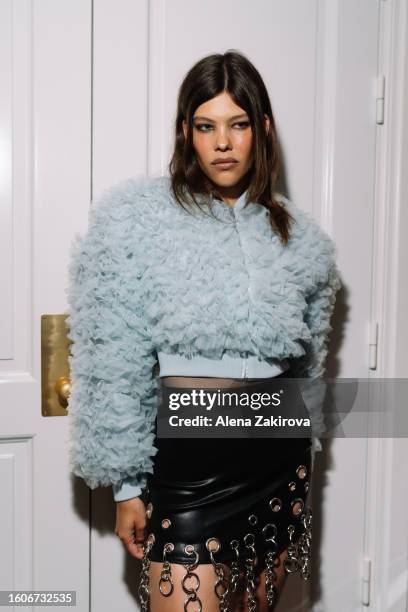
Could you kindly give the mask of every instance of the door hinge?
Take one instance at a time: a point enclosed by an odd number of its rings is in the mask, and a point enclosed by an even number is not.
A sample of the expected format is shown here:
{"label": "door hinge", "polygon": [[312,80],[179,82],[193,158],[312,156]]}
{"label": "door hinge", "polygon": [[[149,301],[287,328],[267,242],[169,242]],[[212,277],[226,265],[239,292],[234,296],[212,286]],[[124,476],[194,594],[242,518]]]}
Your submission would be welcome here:
{"label": "door hinge", "polygon": [[384,124],[384,114],[385,92],[385,76],[380,74],[377,78],[377,83],[376,106],[376,124]]}
{"label": "door hinge", "polygon": [[366,606],[370,606],[370,596],[371,574],[371,559],[365,558],[363,559],[362,576],[362,604]]}
{"label": "door hinge", "polygon": [[374,371],[377,367],[378,338],[378,322],[374,321],[371,321],[369,327],[369,368]]}

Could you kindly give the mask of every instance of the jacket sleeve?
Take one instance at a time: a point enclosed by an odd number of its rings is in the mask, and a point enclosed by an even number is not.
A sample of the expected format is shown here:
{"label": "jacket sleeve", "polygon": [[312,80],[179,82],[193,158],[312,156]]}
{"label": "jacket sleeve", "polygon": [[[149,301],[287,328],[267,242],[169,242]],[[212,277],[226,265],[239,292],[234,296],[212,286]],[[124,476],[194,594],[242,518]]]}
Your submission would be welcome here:
{"label": "jacket sleeve", "polygon": [[305,355],[300,358],[298,366],[298,374],[303,377],[315,379],[324,375],[326,359],[328,354],[328,345],[330,332],[332,331],[331,320],[335,305],[337,292],[341,287],[341,283],[339,274],[335,260],[331,260],[328,265],[327,274],[326,278],[318,283],[316,287],[306,299],[307,304],[307,308],[304,319],[311,333],[311,340],[305,347]]}
{"label": "jacket sleeve", "polygon": [[[69,308],[67,322],[72,343],[69,360],[71,379],[71,392],[68,404],[69,426],[68,454],[72,472],[83,479],[90,488],[112,485],[118,497],[127,493],[129,497],[139,495],[146,482],[147,474],[153,472],[153,457],[158,449],[153,445],[156,408],[157,377],[154,372],[157,354],[152,345],[149,327],[143,308],[146,266],[138,237],[147,234],[143,215],[135,214],[136,203],[123,182],[104,193],[90,208],[88,229],[84,236],[76,235],[71,246],[67,290]],[[131,486],[131,494],[121,491],[123,482]]]}
{"label": "jacket sleeve", "polygon": [[305,354],[294,360],[292,369],[296,378],[302,379],[299,384],[303,400],[309,412],[313,431],[315,433],[314,444],[317,450],[321,450],[321,444],[318,436],[325,431],[323,408],[326,391],[326,385],[323,378],[325,373],[328,350],[329,337],[332,330],[331,322],[336,300],[336,294],[342,285],[338,268],[336,262],[336,245],[329,236],[315,225],[313,231],[317,231],[318,241],[311,250],[309,259],[305,256],[305,265],[309,266],[309,270],[316,270],[315,282],[312,289],[306,298],[307,308],[304,316],[304,320],[310,331],[310,341],[304,346]]}
{"label": "jacket sleeve", "polygon": [[131,477],[123,479],[119,484],[113,484],[112,487],[113,493],[113,497],[116,502],[123,501],[127,500],[132,498],[141,496],[145,483],[140,481],[140,477],[136,477],[132,478]]}

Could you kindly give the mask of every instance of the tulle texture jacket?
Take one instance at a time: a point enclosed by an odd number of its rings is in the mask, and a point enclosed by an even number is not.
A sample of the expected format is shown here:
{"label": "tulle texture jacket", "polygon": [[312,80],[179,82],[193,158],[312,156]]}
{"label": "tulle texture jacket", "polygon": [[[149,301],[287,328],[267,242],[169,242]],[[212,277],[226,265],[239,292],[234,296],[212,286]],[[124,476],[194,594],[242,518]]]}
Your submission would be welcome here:
{"label": "tulle texture jacket", "polygon": [[241,201],[234,208],[217,199],[200,196],[201,210],[186,211],[175,200],[167,177],[123,179],[104,192],[90,206],[88,228],[84,235],[76,234],[71,245],[67,288],[69,337],[72,341],[69,359],[72,383],[68,409],[70,422],[68,449],[71,471],[83,479],[91,489],[130,482],[140,491],[145,486],[147,474],[153,471],[153,458],[157,451],[153,433],[157,407],[157,351],[220,359],[225,351],[232,356],[256,355],[260,358],[289,359],[297,376],[315,379],[324,373],[331,319],[337,292],[341,286],[334,242],[311,216],[279,193],[275,198],[294,216],[289,242],[285,247],[270,226],[267,209],[259,203]]}

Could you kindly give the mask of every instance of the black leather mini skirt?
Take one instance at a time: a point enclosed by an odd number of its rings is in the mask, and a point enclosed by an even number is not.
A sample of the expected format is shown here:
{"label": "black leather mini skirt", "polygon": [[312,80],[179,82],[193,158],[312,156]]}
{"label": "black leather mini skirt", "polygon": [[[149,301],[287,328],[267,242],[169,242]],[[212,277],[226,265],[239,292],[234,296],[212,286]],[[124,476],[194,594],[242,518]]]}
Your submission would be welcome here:
{"label": "black leather mini skirt", "polygon": [[[266,585],[268,601],[272,605],[276,593],[272,583],[275,561],[282,551],[289,549],[284,564],[287,573],[298,572],[306,581],[309,577],[312,511],[308,503],[308,492],[311,480],[312,438],[201,438],[177,439],[156,437],[155,445],[159,450],[154,458],[154,474],[149,474],[145,498],[146,506],[146,536],[141,583],[142,605],[147,593],[149,562],[154,561],[163,563],[159,592],[168,597],[172,591],[171,563],[184,564],[187,574],[201,563],[213,564],[217,583],[216,590],[221,605],[237,587],[238,576],[244,576],[247,590],[254,589],[254,572],[267,568]],[[231,571],[224,574],[222,564],[227,564]]]}

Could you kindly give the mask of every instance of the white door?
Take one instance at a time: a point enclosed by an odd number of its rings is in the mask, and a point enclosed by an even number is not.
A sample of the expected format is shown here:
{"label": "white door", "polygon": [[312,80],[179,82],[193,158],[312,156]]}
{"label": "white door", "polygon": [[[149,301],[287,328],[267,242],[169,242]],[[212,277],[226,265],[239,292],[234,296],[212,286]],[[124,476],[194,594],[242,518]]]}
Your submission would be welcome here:
{"label": "white door", "polygon": [[[0,312],[0,491],[0,590],[76,591],[77,610],[89,611],[89,505],[86,487],[74,486],[69,476],[64,444],[67,418],[42,416],[41,393],[41,315],[63,313],[66,307],[64,292],[68,243],[74,228],[84,224],[89,196],[90,138],[90,57],[89,46],[91,27],[89,4],[80,2],[33,2],[29,0],[0,1],[0,211],[1,289]],[[30,605],[23,608],[11,606],[2,609],[40,610],[45,608]],[[52,605],[47,609],[62,609]],[[70,210],[73,202],[77,210]]]}
{"label": "white door", "polygon": [[[346,289],[338,296],[329,375],[368,377],[367,324],[370,318],[372,225],[374,212],[375,120],[379,2],[346,0],[273,0],[188,2],[184,0],[137,2],[130,0],[11,0],[0,3],[2,157],[6,160],[1,177],[2,272],[1,333],[1,413],[0,482],[3,498],[0,511],[0,589],[76,590],[78,612],[134,611],[140,563],[128,556],[114,533],[115,511],[111,489],[98,489],[91,494],[82,482],[69,476],[66,453],[67,418],[41,416],[40,318],[45,314],[63,314],[66,308],[65,293],[69,245],[75,233],[86,230],[89,201],[118,179],[136,175],[167,173],[178,85],[191,64],[205,55],[233,48],[245,53],[260,70],[269,90],[283,153],[285,193],[305,210],[309,210],[333,236],[339,249],[339,263]],[[284,596],[279,610],[321,610],[333,612],[361,610],[361,560],[364,548],[366,462],[367,440],[332,440],[317,459],[313,494],[314,516],[315,578],[310,586],[294,581]]]}

